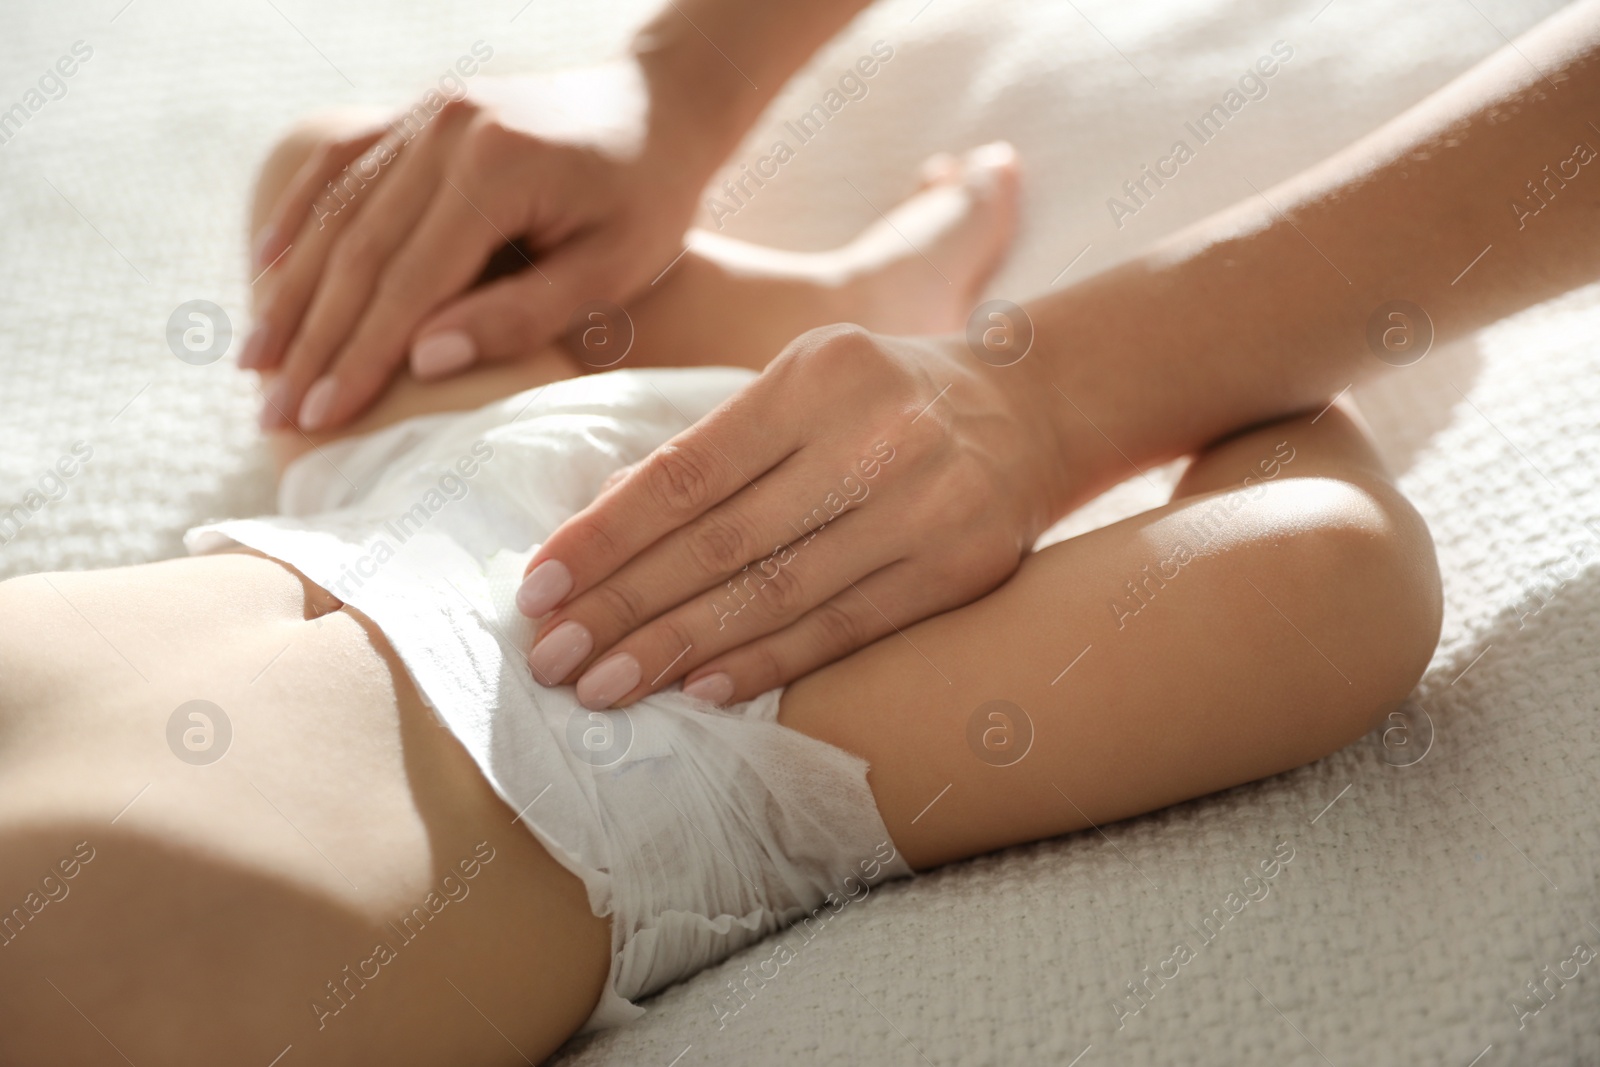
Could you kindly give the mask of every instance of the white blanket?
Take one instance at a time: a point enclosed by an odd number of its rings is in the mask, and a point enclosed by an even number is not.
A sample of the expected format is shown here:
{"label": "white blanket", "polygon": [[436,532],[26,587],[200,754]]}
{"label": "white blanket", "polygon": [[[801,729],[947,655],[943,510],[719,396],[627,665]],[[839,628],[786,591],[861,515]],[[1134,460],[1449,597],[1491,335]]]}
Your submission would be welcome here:
{"label": "white blanket", "polygon": [[[1421,715],[1305,769],[1129,822],[996,855],[873,892],[719,1030],[729,979],[771,952],[762,944],[654,1000],[644,1021],[566,1050],[562,1063],[1058,1063],[1473,1064],[1600,1063],[1600,990],[1587,949],[1600,947],[1596,784],[1600,519],[1598,512],[1600,287],[1531,310],[1394,374],[1361,396],[1390,456],[1434,530],[1446,581],[1445,637],[1416,700],[1437,729],[1425,750]],[[403,100],[482,39],[495,49],[490,72],[586,61],[612,48],[651,0],[413,5],[98,0],[9,11],[0,41],[0,112],[19,100],[80,39],[93,51],[0,149],[0,510],[28,501],[20,530],[0,524],[0,574],[136,562],[180,553],[180,532],[207,517],[266,511],[273,500],[248,380],[224,362],[190,367],[167,350],[166,319],[183,301],[212,300],[242,328],[248,281],[238,253],[247,180],[273,135],[297,113],[334,102]],[[869,11],[784,93],[735,159],[751,162],[879,39],[895,57],[738,212],[723,217],[725,232],[800,248],[833,244],[910,190],[914,165],[927,153],[1009,136],[1029,169],[1024,234],[992,292],[1016,299],[1102,268],[1177,226],[1291,174],[1430,92],[1559,5],[1546,0],[1322,1],[894,0]],[[1279,40],[1294,56],[1158,194],[1117,225],[1107,204]],[[1154,502],[1139,481],[1110,494],[1071,530]],[[1294,852],[1251,902],[1244,880],[1276,855]]]}

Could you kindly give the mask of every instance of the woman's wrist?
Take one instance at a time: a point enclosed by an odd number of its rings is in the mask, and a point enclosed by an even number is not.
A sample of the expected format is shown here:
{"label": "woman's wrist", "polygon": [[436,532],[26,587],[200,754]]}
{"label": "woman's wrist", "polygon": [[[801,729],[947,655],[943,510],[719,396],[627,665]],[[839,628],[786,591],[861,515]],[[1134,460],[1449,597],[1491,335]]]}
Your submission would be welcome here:
{"label": "woman's wrist", "polygon": [[1288,224],[1267,222],[1246,232],[1157,250],[1026,305],[1035,334],[1029,392],[1043,401],[1056,448],[1073,470],[1073,506],[1149,468],[1192,453],[1239,429],[1321,404],[1382,365],[1362,346],[1363,295],[1326,283],[1300,253],[1299,236]]}
{"label": "woman's wrist", "polygon": [[1242,336],[1216,334],[1218,294],[1209,289],[1213,279],[1204,255],[1181,261],[1152,257],[1131,261],[1027,304],[1024,311],[1033,334],[1033,348],[1016,366],[1018,403],[1028,405],[1050,434],[1050,447],[1067,473],[1066,510],[1151,467],[1198,449],[1216,437],[1261,416],[1257,410],[1271,391],[1270,382],[1246,380],[1252,372],[1259,377],[1264,367],[1241,357]]}
{"label": "woman's wrist", "polygon": [[[969,384],[989,393],[1000,415],[1021,430],[1024,444],[1010,466],[1019,474],[1017,494],[1034,508],[1029,523],[1035,537],[1086,499],[1083,482],[1084,472],[1071,453],[1055,421],[1058,414],[1050,399],[1061,400],[1050,388],[1048,370],[1030,355],[1014,363],[1004,362],[963,334],[929,339],[949,361],[953,371],[967,375]],[[933,380],[931,387],[936,390],[952,383]]]}
{"label": "woman's wrist", "polygon": [[[1600,4],[1573,4],[1384,126],[1327,159],[1170,236],[1142,256],[1026,304],[1037,336],[1025,363],[1037,362],[1041,389],[1062,399],[1053,424],[1063,453],[1081,459],[1101,487],[1248,425],[1326,404],[1334,395],[1375,374],[1420,360],[1436,345],[1595,278],[1600,269],[1600,247],[1592,238],[1600,207],[1578,198],[1561,201],[1564,223],[1528,226],[1525,213],[1541,208],[1485,192],[1524,188],[1529,159],[1594,158],[1582,144],[1551,158],[1552,130],[1581,129],[1600,104]],[[1562,90],[1553,95],[1527,69],[1529,55],[1539,56],[1543,76]]]}
{"label": "woman's wrist", "polygon": [[650,152],[666,172],[697,176],[702,185],[736,147],[778,91],[811,56],[865,6],[868,0],[806,0],[802,3],[758,4],[743,0],[674,0],[634,35],[627,54],[639,66],[651,91]]}
{"label": "woman's wrist", "polygon": [[754,93],[730,64],[716,66],[705,63],[703,39],[687,40],[680,27],[662,26],[659,19],[642,29],[630,45],[628,59],[637,66],[646,87],[649,108],[644,156],[650,162],[660,161],[657,178],[680,178],[698,192],[741,140],[765,104],[765,95],[753,100]]}

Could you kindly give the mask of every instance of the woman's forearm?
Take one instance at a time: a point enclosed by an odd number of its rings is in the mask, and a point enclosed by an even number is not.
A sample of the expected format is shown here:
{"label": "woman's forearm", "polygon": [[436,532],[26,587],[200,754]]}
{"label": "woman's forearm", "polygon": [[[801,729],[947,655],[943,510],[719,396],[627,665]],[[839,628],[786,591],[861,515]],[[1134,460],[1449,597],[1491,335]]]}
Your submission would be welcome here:
{"label": "woman's forearm", "polygon": [[1064,467],[1076,467],[1074,501],[1129,475],[1129,462],[1142,466],[1184,454],[1234,429],[1301,408],[1318,407],[1351,383],[1415,359],[1430,323],[1435,342],[1447,341],[1600,275],[1600,5],[1589,0],[1564,10],[1367,137],[1296,177],[1255,194],[1168,239],[1139,259],[1026,305],[1036,327],[1036,342],[1017,379],[1057,429]]}
{"label": "woman's forearm", "polygon": [[652,104],[652,135],[679,165],[688,164],[703,181],[727,157],[777,92],[810,56],[867,4],[867,0],[780,0],[774,3],[751,0],[668,0],[666,7],[636,34],[630,49],[650,84]]}

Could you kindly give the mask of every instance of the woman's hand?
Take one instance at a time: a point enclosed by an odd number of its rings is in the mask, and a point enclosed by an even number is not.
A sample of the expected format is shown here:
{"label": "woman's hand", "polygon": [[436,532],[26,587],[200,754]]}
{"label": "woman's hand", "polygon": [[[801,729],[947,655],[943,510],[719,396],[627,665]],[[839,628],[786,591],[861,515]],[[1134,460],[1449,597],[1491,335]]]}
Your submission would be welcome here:
{"label": "woman's hand", "polygon": [[878,337],[852,326],[834,326],[804,334],[738,395],[645,459],[553,534],[532,559],[517,603],[531,617],[559,608],[544,624],[528,658],[537,679],[552,685],[577,679],[579,700],[591,709],[626,704],[684,678],[686,693],[719,704],[751,698],[933,614],[967,603],[1005,581],[1057,513],[1068,491],[1055,440],[1019,367],[996,368],[974,360],[958,339]]}
{"label": "woman's hand", "polygon": [[[240,363],[258,370],[282,365],[261,417],[267,429],[294,422],[309,430],[341,425],[366,409],[408,355],[418,378],[440,377],[480,360],[525,355],[563,330],[574,307],[590,300],[623,301],[673,261],[716,150],[655,103],[643,65],[632,60],[538,77],[477,78],[466,96],[448,100],[436,92],[391,123],[324,147],[292,182],[258,242],[258,269],[267,270],[272,290]],[[469,291],[493,255],[515,241],[516,272]]]}

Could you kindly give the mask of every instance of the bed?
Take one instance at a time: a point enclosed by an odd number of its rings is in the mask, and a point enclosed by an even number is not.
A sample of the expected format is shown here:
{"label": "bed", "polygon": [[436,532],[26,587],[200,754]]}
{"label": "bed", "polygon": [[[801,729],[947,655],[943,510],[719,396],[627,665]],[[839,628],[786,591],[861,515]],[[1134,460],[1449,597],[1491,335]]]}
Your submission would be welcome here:
{"label": "bed", "polygon": [[[555,1060],[567,1067],[607,1064],[1280,1064],[1574,1065],[1600,1063],[1600,789],[1600,566],[1600,285],[1531,309],[1356,391],[1407,491],[1433,526],[1447,591],[1443,640],[1412,700],[1368,738],[1309,767],[1129,821],[981,858],[876,891],[840,914],[729,1014],[729,994],[773,948],[762,944],[656,997],[641,1023],[569,1044]],[[0,42],[0,112],[22,102],[27,116],[0,131],[0,515],[0,575],[134,563],[179,554],[182,530],[207,518],[271,510],[269,466],[253,425],[258,395],[231,363],[248,318],[241,215],[252,168],[293,116],[335,102],[402,102],[480,40],[494,49],[489,73],[597,59],[623,39],[651,1],[315,4],[309,0],[93,0],[12,9]],[[877,75],[736,212],[705,207],[702,222],[733,235],[801,249],[835,244],[907,193],[923,156],[1004,136],[1019,146],[1027,171],[1024,234],[989,295],[1017,300],[1107,267],[1182,224],[1284,178],[1423,97],[1560,5],[1547,0],[1199,0],[1011,0],[886,0],[865,13],[784,90],[729,167],[759,158],[876,41],[893,50]],[[1277,73],[1153,195],[1134,205],[1121,190],[1277,45]],[[175,358],[166,333],[175,310],[199,299],[221,308],[235,334],[227,358],[199,365]],[[1119,486],[1054,532],[1059,537],[1154,504],[1172,471]],[[27,91],[64,55],[75,69],[35,110]]]}

